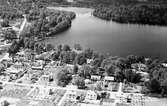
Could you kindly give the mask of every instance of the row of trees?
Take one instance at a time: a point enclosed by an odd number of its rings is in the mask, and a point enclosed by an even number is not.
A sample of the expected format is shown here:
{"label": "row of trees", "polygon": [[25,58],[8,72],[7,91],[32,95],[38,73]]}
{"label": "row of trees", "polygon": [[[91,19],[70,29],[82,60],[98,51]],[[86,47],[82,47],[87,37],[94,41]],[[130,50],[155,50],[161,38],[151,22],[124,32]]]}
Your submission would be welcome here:
{"label": "row of trees", "polygon": [[107,20],[111,20],[122,23],[133,23],[142,24],[159,25],[167,25],[167,20],[166,22],[167,14],[167,8],[165,6],[157,5],[146,5],[148,4],[143,5],[140,4],[138,5],[123,6],[125,5],[118,6],[112,6],[107,8],[102,6],[96,9],[95,10],[93,13],[94,16]]}

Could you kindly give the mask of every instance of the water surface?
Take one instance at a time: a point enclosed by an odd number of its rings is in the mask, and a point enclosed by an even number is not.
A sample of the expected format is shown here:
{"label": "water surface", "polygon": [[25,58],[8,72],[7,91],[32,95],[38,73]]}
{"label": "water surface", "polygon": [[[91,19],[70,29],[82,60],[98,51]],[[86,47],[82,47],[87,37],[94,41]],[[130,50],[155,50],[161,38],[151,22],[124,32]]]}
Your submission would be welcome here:
{"label": "water surface", "polygon": [[102,53],[109,53],[114,56],[126,56],[130,54],[139,55],[144,55],[142,56],[157,58],[155,57],[163,58],[167,58],[167,27],[152,26],[146,25],[137,25],[121,24],[110,21],[105,21],[92,16],[92,9],[85,8],[67,7],[49,7],[49,8],[69,11],[73,11],[77,13],[76,19],[73,20],[72,27],[68,30],[62,33],[56,35],[55,34],[56,38],[47,40],[49,42],[50,42],[55,45],[60,44],[65,44],[74,45],[75,43],[79,43],[84,47],[88,48],[93,48],[93,49]]}

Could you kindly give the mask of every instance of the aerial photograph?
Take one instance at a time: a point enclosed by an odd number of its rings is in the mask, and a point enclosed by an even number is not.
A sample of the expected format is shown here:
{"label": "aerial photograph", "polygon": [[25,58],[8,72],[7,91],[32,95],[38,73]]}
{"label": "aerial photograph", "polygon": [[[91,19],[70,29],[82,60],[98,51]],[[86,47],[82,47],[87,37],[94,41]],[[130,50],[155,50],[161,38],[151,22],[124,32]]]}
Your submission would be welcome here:
{"label": "aerial photograph", "polygon": [[167,0],[0,0],[0,106],[167,106]]}

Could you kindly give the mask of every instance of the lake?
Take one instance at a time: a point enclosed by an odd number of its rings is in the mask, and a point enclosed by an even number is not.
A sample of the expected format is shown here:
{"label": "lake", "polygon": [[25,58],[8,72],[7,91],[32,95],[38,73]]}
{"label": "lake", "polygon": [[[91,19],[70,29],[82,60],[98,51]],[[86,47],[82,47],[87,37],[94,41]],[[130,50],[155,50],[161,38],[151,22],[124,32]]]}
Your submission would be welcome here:
{"label": "lake", "polygon": [[68,7],[49,7],[47,8],[53,9],[57,9],[61,10],[72,11],[76,13],[76,19],[73,20],[71,28],[64,32],[59,34],[55,35],[55,38],[49,39],[46,41],[55,45],[55,46],[59,44],[66,44],[73,45],[77,43],[81,44],[84,48],[91,48],[101,53],[108,53],[112,55],[113,56],[121,56],[123,57],[131,54],[138,55],[143,55],[141,56],[156,58],[156,57],[161,58],[167,58],[167,27],[154,26],[144,25],[124,24],[120,24],[112,21],[105,21],[97,18],[92,15],[92,13],[93,9],[86,8]]}

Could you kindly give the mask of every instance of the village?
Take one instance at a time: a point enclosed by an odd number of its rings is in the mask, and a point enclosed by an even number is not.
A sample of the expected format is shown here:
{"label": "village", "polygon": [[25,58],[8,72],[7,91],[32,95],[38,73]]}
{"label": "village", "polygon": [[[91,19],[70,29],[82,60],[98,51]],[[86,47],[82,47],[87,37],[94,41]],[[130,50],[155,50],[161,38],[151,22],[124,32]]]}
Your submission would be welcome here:
{"label": "village", "polygon": [[[94,90],[89,88],[85,89],[78,89],[78,86],[74,85],[71,83],[65,87],[57,86],[57,82],[55,77],[57,72],[58,71],[65,67],[72,71],[74,66],[69,64],[61,65],[59,61],[52,61],[46,64],[46,61],[40,60],[28,61],[25,54],[27,54],[22,51],[17,53],[17,59],[23,59],[22,62],[18,62],[12,63],[12,58],[11,60],[6,53],[5,58],[1,59],[1,63],[5,64],[5,70],[3,74],[1,74],[0,78],[1,84],[1,88],[0,92],[1,100],[5,100],[14,106],[15,105],[21,106],[24,104],[17,105],[21,103],[29,104],[26,106],[46,106],[46,104],[51,104],[48,106],[87,106],[85,105],[94,106],[144,106],[144,100],[146,99],[140,92],[141,88],[134,85],[134,87],[128,86],[122,83],[118,83],[114,81],[114,76],[107,76],[103,77],[96,75],[91,75],[91,79],[85,79],[84,82],[87,87],[95,85],[99,82],[103,83],[102,91]],[[73,78],[74,79],[76,75],[74,75]],[[1,101],[2,104],[5,101]]]}
{"label": "village", "polygon": [[[1,65],[0,84],[0,100],[1,106],[47,106],[45,105],[54,106],[145,106],[145,102],[147,98],[141,94],[142,87],[134,84],[127,84],[120,82],[115,82],[115,76],[111,76],[105,75],[105,70],[99,67],[99,74],[93,74],[89,77],[82,80],[76,83],[78,77],[80,78],[78,73],[73,73],[76,67],[77,66],[73,64],[69,64],[65,63],[60,60],[54,60],[50,57],[54,54],[54,50],[52,50],[39,54],[29,49],[20,49],[20,51],[15,54],[14,58],[7,53],[6,52],[0,60]],[[63,87],[58,85],[58,73],[64,69],[68,70],[67,71],[72,73],[72,78],[67,85]],[[146,65],[138,63],[139,64],[132,64],[132,70],[138,68],[139,72],[142,76],[143,81],[148,80],[148,73],[141,71],[147,69]],[[77,47],[71,49],[72,52],[79,54],[83,52],[77,44]],[[94,60],[92,59],[86,59],[85,65],[90,66]],[[8,43],[10,44],[5,44],[1,45],[1,49],[7,48],[12,44]],[[77,64],[78,71],[83,69],[82,65]],[[5,30],[10,30],[10,28],[6,28]],[[18,35],[20,30],[17,30]],[[20,27],[24,27],[22,24]],[[23,20],[23,24],[25,24]]]}
{"label": "village", "polygon": [[[73,73],[73,69],[77,66],[73,64],[66,64],[59,60],[55,61],[49,57],[53,55],[54,51],[45,52],[41,54],[32,54],[35,52],[27,49],[22,49],[16,53],[14,60],[7,52],[2,59],[1,57],[1,68],[2,66],[0,77],[0,100],[2,106],[5,104],[11,104],[8,106],[47,106],[45,105],[54,106],[112,106],[145,106],[145,101],[150,100],[141,93],[142,87],[135,84],[127,84],[120,82],[115,82],[115,76],[109,76],[104,74],[105,72],[103,69],[99,68],[100,72],[101,73],[93,75],[80,81],[77,80],[78,76],[80,78],[78,73]],[[64,69],[72,73],[72,78],[67,85],[63,85],[63,87],[58,85],[58,73]],[[140,71],[146,69],[146,65],[139,63],[131,65],[132,69],[138,68],[139,72],[142,76],[143,81],[149,80],[148,73]],[[91,62],[95,60],[91,59],[86,59],[86,66],[91,66]],[[77,53],[83,52],[81,50],[73,49],[71,50]],[[82,65],[77,64],[78,70],[82,70]]]}
{"label": "village", "polygon": [[[60,44],[55,47],[49,42],[46,43],[44,40],[58,33],[67,30],[71,27],[72,20],[76,17],[76,13],[57,10],[52,10],[42,7],[40,8],[33,3],[32,4],[31,9],[27,10],[30,12],[17,17],[18,19],[7,21],[0,19],[1,26],[0,27],[0,106],[147,106],[145,102],[157,101],[146,94],[158,93],[164,96],[167,83],[162,83],[158,79],[163,79],[165,75],[159,74],[158,71],[164,72],[167,68],[167,61],[160,61],[142,56],[138,56],[130,55],[126,57],[120,57],[108,55],[109,54],[104,55],[89,48],[85,49],[79,44],[74,44],[73,46],[66,44]],[[68,0],[68,2],[73,2],[73,0]]]}

